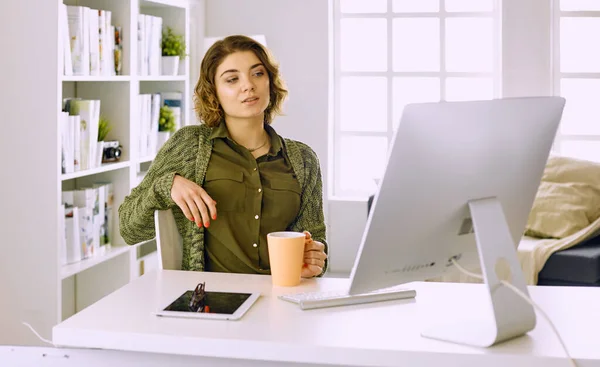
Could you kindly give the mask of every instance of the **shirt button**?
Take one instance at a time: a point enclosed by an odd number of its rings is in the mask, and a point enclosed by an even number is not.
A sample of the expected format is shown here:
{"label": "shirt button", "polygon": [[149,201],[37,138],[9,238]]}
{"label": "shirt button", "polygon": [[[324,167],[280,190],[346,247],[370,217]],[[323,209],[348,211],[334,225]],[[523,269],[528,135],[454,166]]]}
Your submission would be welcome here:
{"label": "shirt button", "polygon": [[259,219],[259,215],[255,215],[254,219],[255,217],[255,219]]}
{"label": "shirt button", "polygon": [[254,168],[253,171],[257,171],[257,168]]}
{"label": "shirt button", "polygon": [[259,193],[263,191],[262,190],[260,187],[258,190]]}
{"label": "shirt button", "polygon": [[256,248],[257,246],[256,242],[255,244],[254,242],[253,247]]}

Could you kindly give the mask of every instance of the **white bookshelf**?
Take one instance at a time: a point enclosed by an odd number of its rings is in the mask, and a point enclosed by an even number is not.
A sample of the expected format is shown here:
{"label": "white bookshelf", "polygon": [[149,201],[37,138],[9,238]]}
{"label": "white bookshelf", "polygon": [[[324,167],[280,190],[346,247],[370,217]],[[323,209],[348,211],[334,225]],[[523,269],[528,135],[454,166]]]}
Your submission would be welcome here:
{"label": "white bookshelf", "polygon": [[[179,75],[173,76],[151,75],[139,75],[137,60],[137,25],[138,13],[162,17],[162,28],[171,27],[176,33],[185,35],[187,50],[190,49],[190,0],[64,0],[65,5],[76,5],[112,11],[112,25],[121,25],[123,50],[122,75],[112,76],[59,76],[62,86],[62,97],[80,97],[86,99],[99,99],[101,103],[101,114],[110,120],[112,128],[105,140],[118,140],[122,146],[122,155],[119,162],[102,164],[99,168],[60,175],[62,190],[69,190],[101,181],[112,183],[114,195],[112,233],[113,243],[108,251],[82,261],[60,267],[61,291],[60,301],[63,319],[93,303],[138,276],[139,261],[135,258],[140,246],[127,246],[119,234],[118,219],[118,208],[133,187],[137,186],[140,173],[140,162],[151,162],[155,156],[138,156],[139,116],[137,95],[145,93],[182,92],[184,106],[190,104],[189,57],[180,60]],[[182,108],[182,126],[189,124],[188,108]]]}
{"label": "white bookshelf", "polygon": [[[182,59],[178,76],[139,76],[137,70],[137,23],[138,13],[163,17],[163,27],[170,26],[177,32],[185,35],[187,49],[190,50],[190,13],[197,0],[31,0],[3,2],[0,6],[0,22],[3,31],[14,36],[7,45],[15,56],[1,63],[0,78],[5,86],[1,98],[6,123],[0,136],[0,153],[4,156],[0,195],[3,213],[0,225],[3,241],[3,253],[0,259],[0,294],[2,314],[0,318],[0,345],[39,345],[43,344],[22,322],[28,322],[43,338],[50,339],[53,326],[139,276],[141,246],[155,246],[153,241],[129,247],[119,235],[118,208],[153,160],[153,156],[137,156],[138,118],[137,97],[140,93],[177,91],[183,94],[182,125],[190,124],[190,57]],[[112,24],[122,26],[123,61],[121,76],[63,76],[59,13],[63,2],[68,5],[76,5],[112,11]],[[110,248],[102,254],[79,262],[62,266],[59,255],[61,225],[59,209],[62,191],[92,184],[100,181],[113,183],[113,228]],[[111,121],[113,127],[106,140],[118,139],[124,148],[119,162],[103,164],[98,168],[66,174],[61,174],[61,149],[59,125],[62,103],[64,97],[76,97],[101,100],[101,113]],[[151,269],[156,257],[143,252],[144,269]]]}

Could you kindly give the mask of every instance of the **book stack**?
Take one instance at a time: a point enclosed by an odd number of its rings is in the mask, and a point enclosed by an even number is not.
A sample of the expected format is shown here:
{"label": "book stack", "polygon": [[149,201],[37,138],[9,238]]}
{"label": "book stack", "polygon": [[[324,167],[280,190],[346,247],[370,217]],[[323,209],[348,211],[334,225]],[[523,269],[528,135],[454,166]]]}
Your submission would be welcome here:
{"label": "book stack", "polygon": [[75,190],[67,190],[62,192],[62,201],[61,205],[63,230],[64,236],[62,237],[60,253],[61,257],[61,265],[71,264],[85,259],[103,254],[111,245],[111,235],[113,228],[113,184],[108,182],[98,182],[89,187],[85,187]]}
{"label": "book stack", "polygon": [[102,143],[98,142],[98,138],[101,100],[86,100],[79,98],[66,98],[63,102],[63,109],[61,113],[60,126],[61,139],[62,173],[70,173],[82,170],[92,169],[100,166],[103,152]]}
{"label": "book stack", "polygon": [[121,27],[112,25],[112,12],[107,10],[95,9],[83,6],[72,6],[62,4],[60,18],[61,25],[60,29],[63,54],[64,75],[89,76],[112,76],[121,74],[122,54]]}
{"label": "book stack", "polygon": [[139,156],[142,157],[152,156],[156,154],[156,150],[158,134],[158,127],[160,112],[160,107],[161,99],[160,94],[156,93],[154,94],[141,94],[138,96],[139,114],[139,140],[138,142]]}
{"label": "book stack", "polygon": [[138,48],[137,67],[140,76],[157,76],[161,75],[162,39],[162,29],[163,19],[160,17],[142,14],[139,14],[137,23],[138,29],[138,39],[137,44]]}

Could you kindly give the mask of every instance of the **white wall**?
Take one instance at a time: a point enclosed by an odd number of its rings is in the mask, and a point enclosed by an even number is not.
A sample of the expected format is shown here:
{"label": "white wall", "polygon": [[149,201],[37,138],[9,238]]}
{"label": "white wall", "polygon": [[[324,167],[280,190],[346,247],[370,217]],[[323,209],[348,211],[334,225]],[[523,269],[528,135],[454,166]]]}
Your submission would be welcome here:
{"label": "white wall", "polygon": [[551,2],[547,0],[503,0],[502,5],[503,28],[502,35],[503,40],[502,75],[502,93],[504,97],[537,96],[552,94],[552,60],[551,55],[552,49],[550,33],[551,25]]}
{"label": "white wall", "polygon": [[[207,37],[219,37],[234,34],[262,34],[266,36],[267,45],[280,65],[282,75],[288,87],[289,97],[284,107],[285,116],[279,116],[272,125],[280,135],[301,141],[312,147],[319,157],[325,185],[327,185],[328,147],[328,65],[329,61],[328,32],[328,0],[206,0],[205,18],[206,20],[205,33]],[[199,68],[200,60],[192,61],[192,68]]]}
{"label": "white wall", "polygon": [[[190,61],[190,95],[193,96],[196,83],[199,77],[200,67],[200,61],[203,54],[203,40],[205,36],[205,13],[206,5],[205,0],[190,0],[190,45],[189,49]],[[189,103],[190,117],[190,122],[194,124],[197,120],[194,108],[193,103]]]}
{"label": "white wall", "polygon": [[[0,337],[0,344],[40,344],[36,337],[21,322],[26,321],[38,330],[49,330],[58,320],[58,250],[55,246],[58,242],[58,220],[59,184],[58,115],[59,99],[57,34],[58,30],[58,2],[46,0],[30,0],[26,1],[3,1],[0,7],[0,49],[4,50],[0,63],[0,109],[3,113],[0,131],[0,153],[2,170],[0,181]],[[49,334],[43,332],[43,337],[50,338]]]}

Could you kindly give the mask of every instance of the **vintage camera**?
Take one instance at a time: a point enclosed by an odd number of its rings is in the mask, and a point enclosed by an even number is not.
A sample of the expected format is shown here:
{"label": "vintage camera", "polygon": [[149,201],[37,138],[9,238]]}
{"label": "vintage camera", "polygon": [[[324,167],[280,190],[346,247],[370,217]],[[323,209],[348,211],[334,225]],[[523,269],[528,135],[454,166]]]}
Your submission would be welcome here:
{"label": "vintage camera", "polygon": [[119,161],[122,153],[121,146],[118,140],[114,140],[112,141],[105,141],[103,148],[103,157],[102,162],[112,162]]}

